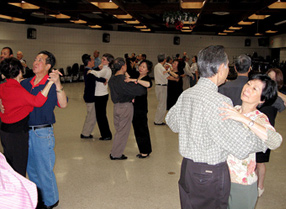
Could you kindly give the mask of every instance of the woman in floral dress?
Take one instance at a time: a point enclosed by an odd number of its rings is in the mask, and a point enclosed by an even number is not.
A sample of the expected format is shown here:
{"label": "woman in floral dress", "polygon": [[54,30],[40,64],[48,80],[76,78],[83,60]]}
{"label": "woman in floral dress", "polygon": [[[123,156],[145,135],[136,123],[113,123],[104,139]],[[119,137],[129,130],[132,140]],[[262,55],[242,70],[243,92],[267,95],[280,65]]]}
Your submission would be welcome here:
{"label": "woman in floral dress", "polygon": [[[245,127],[250,129],[271,149],[275,149],[279,147],[282,141],[281,135],[275,131],[275,130],[270,124],[267,116],[256,109],[260,104],[273,102],[277,97],[277,87],[275,82],[273,81],[266,75],[256,74],[258,75],[253,75],[243,88],[241,93],[242,105],[234,108],[228,105],[228,108],[222,108],[225,112],[225,119],[232,119],[243,123]],[[257,199],[257,176],[255,172],[256,162],[255,157],[255,153],[251,153],[246,159],[240,160],[231,155],[227,159],[231,178],[231,188],[228,209],[254,209]]]}

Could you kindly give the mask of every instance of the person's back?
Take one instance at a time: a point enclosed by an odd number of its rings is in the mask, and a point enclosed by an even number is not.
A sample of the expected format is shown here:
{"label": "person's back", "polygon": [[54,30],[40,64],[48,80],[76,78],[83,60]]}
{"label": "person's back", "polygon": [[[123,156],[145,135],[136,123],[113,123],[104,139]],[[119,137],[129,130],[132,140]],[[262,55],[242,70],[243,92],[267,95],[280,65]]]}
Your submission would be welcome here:
{"label": "person's back", "polygon": [[240,96],[241,98],[241,92],[243,87],[248,80],[248,77],[246,76],[238,76],[237,79],[233,80],[234,81],[229,81],[219,87],[218,92],[228,97],[232,100],[234,106],[243,104],[242,103]]}

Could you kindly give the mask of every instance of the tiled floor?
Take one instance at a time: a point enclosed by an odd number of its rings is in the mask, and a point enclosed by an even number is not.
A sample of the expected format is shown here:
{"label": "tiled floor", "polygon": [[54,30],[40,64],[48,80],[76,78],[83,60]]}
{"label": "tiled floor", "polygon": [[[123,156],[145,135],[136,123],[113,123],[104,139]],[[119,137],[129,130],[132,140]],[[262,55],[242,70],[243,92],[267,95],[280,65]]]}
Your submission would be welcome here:
{"label": "tiled floor", "polygon": [[[68,108],[61,110],[56,108],[56,117],[57,121],[55,125],[56,149],[56,162],[55,171],[58,183],[60,198],[60,203],[57,209],[176,209],[180,208],[177,182],[179,178],[180,168],[182,158],[178,151],[178,136],[171,131],[167,126],[158,126],[152,125],[157,103],[154,88],[149,91],[149,127],[151,136],[153,151],[150,157],[145,159],[139,159],[135,157],[138,152],[132,128],[130,135],[124,154],[128,156],[128,160],[122,161],[110,161],[109,155],[113,141],[98,141],[99,136],[97,126],[94,131],[94,139],[90,140],[79,139],[86,112],[85,104],[82,98],[83,88],[83,83],[64,83],[65,90],[69,98],[69,103]],[[271,157],[271,161],[267,165],[267,171],[265,183],[265,192],[258,202],[256,209],[286,209],[286,165],[285,160],[286,156],[284,143],[280,148],[272,152]],[[286,133],[285,127],[286,121],[286,110],[282,113],[278,114],[276,121],[276,129],[286,138]],[[111,129],[114,135],[114,130],[112,117],[113,113],[113,104],[109,98],[108,107],[108,116]]]}

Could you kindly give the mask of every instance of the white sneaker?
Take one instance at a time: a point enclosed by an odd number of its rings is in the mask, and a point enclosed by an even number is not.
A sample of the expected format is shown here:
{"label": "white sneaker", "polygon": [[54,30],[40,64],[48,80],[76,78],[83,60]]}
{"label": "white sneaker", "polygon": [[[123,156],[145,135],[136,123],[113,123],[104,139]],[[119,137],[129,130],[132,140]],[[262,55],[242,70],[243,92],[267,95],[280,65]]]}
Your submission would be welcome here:
{"label": "white sneaker", "polygon": [[264,191],[264,188],[262,189],[258,187],[258,197],[261,197]]}

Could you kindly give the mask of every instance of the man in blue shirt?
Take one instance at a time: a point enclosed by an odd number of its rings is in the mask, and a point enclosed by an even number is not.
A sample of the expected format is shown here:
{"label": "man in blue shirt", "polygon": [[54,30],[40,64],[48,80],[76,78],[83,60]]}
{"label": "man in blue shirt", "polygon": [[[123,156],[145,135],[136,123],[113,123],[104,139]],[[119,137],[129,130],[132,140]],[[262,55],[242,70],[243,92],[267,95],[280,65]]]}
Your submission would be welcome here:
{"label": "man in blue shirt", "polygon": [[29,150],[27,172],[30,180],[36,184],[39,190],[39,198],[42,198],[43,204],[40,199],[37,207],[51,209],[58,205],[59,199],[57,184],[53,170],[55,162],[55,154],[54,150],[55,140],[53,130],[53,125],[55,122],[54,108],[57,106],[64,109],[67,105],[67,98],[59,79],[59,70],[54,70],[48,75],[49,70],[52,69],[55,64],[55,58],[53,54],[47,51],[41,51],[37,56],[33,64],[33,71],[36,75],[21,82],[21,84],[27,91],[34,95],[36,95],[44,88],[50,77],[56,78],[56,81],[49,92],[47,101],[42,107],[36,108],[30,113],[29,124]]}
{"label": "man in blue shirt", "polygon": [[97,50],[95,50],[94,53],[94,65],[93,69],[97,68],[101,63],[101,59],[99,57],[100,52]]}

